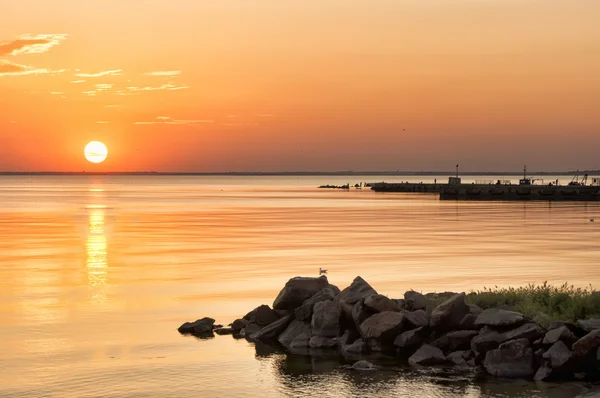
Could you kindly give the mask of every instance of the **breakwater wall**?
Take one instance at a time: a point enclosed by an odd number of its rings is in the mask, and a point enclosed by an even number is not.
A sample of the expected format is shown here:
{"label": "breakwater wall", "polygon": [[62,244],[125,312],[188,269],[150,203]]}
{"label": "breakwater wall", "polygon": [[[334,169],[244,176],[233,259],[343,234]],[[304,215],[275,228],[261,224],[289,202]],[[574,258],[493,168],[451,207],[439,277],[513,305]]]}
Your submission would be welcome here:
{"label": "breakwater wall", "polygon": [[420,183],[382,183],[373,183],[370,188],[377,192],[391,192],[438,193],[441,200],[483,200],[516,201],[538,200],[553,201],[600,201],[600,186],[542,185],[484,184],[442,184]]}

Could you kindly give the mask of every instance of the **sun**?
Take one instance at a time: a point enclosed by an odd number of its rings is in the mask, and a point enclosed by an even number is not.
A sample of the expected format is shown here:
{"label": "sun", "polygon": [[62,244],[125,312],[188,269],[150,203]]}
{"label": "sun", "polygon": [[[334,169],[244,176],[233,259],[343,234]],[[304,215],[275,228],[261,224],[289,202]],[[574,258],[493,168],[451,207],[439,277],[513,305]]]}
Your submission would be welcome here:
{"label": "sun", "polygon": [[94,163],[101,163],[106,159],[108,152],[106,145],[101,142],[97,141],[91,141],[85,146],[84,153],[85,157],[89,162]]}

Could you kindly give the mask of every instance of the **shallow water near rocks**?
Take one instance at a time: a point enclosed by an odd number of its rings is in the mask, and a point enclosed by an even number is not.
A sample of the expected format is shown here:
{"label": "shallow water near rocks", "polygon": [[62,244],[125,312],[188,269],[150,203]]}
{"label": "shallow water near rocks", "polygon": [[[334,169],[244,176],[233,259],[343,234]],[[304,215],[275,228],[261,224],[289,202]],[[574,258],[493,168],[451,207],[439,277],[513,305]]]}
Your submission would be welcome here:
{"label": "shallow water near rocks", "polygon": [[[0,177],[0,396],[17,397],[69,396],[80,397],[183,397],[239,395],[254,397],[306,396],[479,397],[568,397],[587,392],[590,385],[576,383],[558,384],[497,380],[428,369],[412,369],[398,364],[395,359],[377,359],[378,371],[357,373],[344,367],[347,363],[336,356],[288,355],[226,336],[200,340],[177,332],[179,324],[209,315],[224,325],[261,304],[270,304],[289,277],[316,276],[319,267],[327,268],[330,282],[345,288],[359,274],[380,293],[399,299],[408,288],[423,291],[467,291],[485,286],[513,286],[545,281],[599,286],[600,223],[590,223],[589,218],[600,219],[600,203],[562,203],[440,202],[435,195],[405,194],[378,194],[367,190],[335,191],[315,189],[317,185],[382,180],[364,175],[355,181],[340,176],[298,177],[96,177],[23,177]],[[385,181],[421,180],[401,175]]]}

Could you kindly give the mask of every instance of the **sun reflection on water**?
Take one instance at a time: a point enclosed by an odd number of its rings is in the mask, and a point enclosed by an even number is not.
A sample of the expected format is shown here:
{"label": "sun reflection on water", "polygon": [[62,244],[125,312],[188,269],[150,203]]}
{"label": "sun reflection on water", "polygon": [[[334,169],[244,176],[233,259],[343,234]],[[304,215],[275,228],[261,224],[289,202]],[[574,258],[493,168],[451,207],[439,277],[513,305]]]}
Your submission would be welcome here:
{"label": "sun reflection on water", "polygon": [[105,234],[105,220],[104,209],[96,208],[90,209],[88,231],[89,231],[86,243],[86,262],[88,273],[88,282],[90,286],[100,286],[106,284],[107,280],[107,240]]}

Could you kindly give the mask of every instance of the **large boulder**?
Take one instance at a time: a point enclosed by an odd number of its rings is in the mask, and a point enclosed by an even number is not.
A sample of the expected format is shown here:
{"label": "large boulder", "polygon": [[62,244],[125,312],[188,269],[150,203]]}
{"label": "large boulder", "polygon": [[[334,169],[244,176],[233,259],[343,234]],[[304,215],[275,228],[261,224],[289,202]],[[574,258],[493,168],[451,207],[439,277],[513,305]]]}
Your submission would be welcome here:
{"label": "large boulder", "polygon": [[340,327],[341,307],[339,301],[333,300],[335,301],[323,301],[317,302],[314,306],[314,310],[311,323],[312,333],[314,336],[329,337],[337,337],[340,332]]}
{"label": "large boulder", "polygon": [[592,352],[596,352],[600,345],[600,329],[595,329],[597,330],[593,330],[589,333],[575,342],[572,347],[573,353],[575,357],[581,358],[586,356]]}
{"label": "large boulder", "polygon": [[293,319],[291,315],[287,315],[268,325],[262,328],[257,332],[251,335],[250,339],[254,341],[259,340],[275,340],[279,334],[285,330],[289,324]]}
{"label": "large boulder", "polygon": [[268,325],[280,319],[279,315],[267,305],[261,305],[248,313],[242,318],[248,321],[248,323],[253,323],[259,326],[263,327]]}
{"label": "large boulder", "polygon": [[349,304],[354,304],[362,299],[366,298],[366,297],[377,293],[366,281],[359,276],[358,276],[353,280],[352,284],[342,291],[339,295],[340,299],[345,302]]}
{"label": "large boulder", "polygon": [[298,335],[297,335],[295,339],[290,343],[289,347],[293,349],[301,349],[308,348],[309,346],[310,341],[311,337],[310,333],[302,333]]}
{"label": "large boulder", "polygon": [[415,328],[424,327],[428,326],[429,322],[429,318],[425,310],[420,309],[413,312],[406,311],[402,311],[406,321],[407,328]]}
{"label": "large boulder", "polygon": [[329,286],[329,284],[326,276],[323,275],[317,278],[305,277],[296,277],[289,280],[278,295],[273,304],[273,308],[277,310],[293,310],[301,305],[306,300],[310,298],[323,289]]}
{"label": "large boulder", "polygon": [[410,330],[402,333],[397,336],[394,341],[394,346],[398,348],[399,351],[404,353],[412,351],[418,347],[425,341],[425,336],[424,327],[419,328]]}
{"label": "large boulder", "polygon": [[252,335],[253,335],[261,330],[262,328],[256,324],[250,323],[245,328],[241,329],[239,333],[241,337],[245,337],[248,340],[250,340]]}
{"label": "large boulder", "polygon": [[287,327],[284,331],[280,333],[277,339],[283,346],[289,347],[302,334],[310,336],[311,334],[311,325],[308,323],[294,319]]}
{"label": "large boulder", "polygon": [[215,320],[211,318],[205,317],[192,322],[186,322],[179,327],[178,330],[181,333],[186,333],[198,335],[211,334],[213,331],[213,327]]}
{"label": "large boulder", "polygon": [[498,349],[487,352],[484,362],[484,366],[488,373],[496,377],[513,378],[530,377],[534,375],[533,362],[533,352],[528,339],[524,338],[510,341],[501,344]]}
{"label": "large boulder", "polygon": [[404,322],[405,318],[403,314],[396,312],[386,311],[372,316],[365,320],[360,326],[360,333],[370,346],[375,341],[383,345],[391,345],[393,342],[395,337],[403,331]]}
{"label": "large boulder", "polygon": [[360,300],[354,304],[351,311],[351,317],[356,328],[360,331],[360,325],[368,318],[375,314],[374,312],[368,309],[364,304],[364,300]]}
{"label": "large boulder", "polygon": [[579,320],[578,323],[579,325],[584,331],[589,332],[600,329],[600,319],[590,319],[586,320]]}
{"label": "large boulder", "polygon": [[333,300],[336,294],[335,289],[333,289],[333,285],[331,285],[326,288],[318,292],[310,298],[306,300],[297,308],[295,310],[294,314],[296,319],[302,321],[310,321],[312,317],[313,313],[314,306],[317,302]]}
{"label": "large boulder", "polygon": [[470,349],[471,341],[478,333],[478,331],[472,330],[462,330],[458,331],[454,331],[446,334],[448,340],[449,346],[450,351],[465,350]]}
{"label": "large boulder", "polygon": [[577,339],[573,333],[569,329],[567,326],[560,326],[560,327],[547,331],[542,341],[542,344],[547,345],[555,344],[556,342],[561,341],[565,342],[570,347]]}
{"label": "large boulder", "polygon": [[481,314],[484,310],[477,305],[475,304],[468,304],[469,310],[471,314],[477,315]]}
{"label": "large boulder", "polygon": [[460,325],[461,320],[469,313],[469,308],[465,301],[465,294],[461,293],[452,297],[438,306],[431,312],[430,319],[430,326],[435,329],[444,330],[448,330],[457,329]]}
{"label": "large boulder", "polygon": [[414,366],[417,365],[429,366],[434,365],[442,365],[447,362],[446,358],[443,353],[439,348],[424,344],[409,358],[409,364]]}
{"label": "large boulder", "polygon": [[427,298],[422,294],[412,290],[405,292],[404,297],[404,306],[406,310],[413,311],[422,309],[426,309],[428,302]]}
{"label": "large boulder", "polygon": [[544,362],[538,369],[535,374],[534,377],[534,381],[544,381],[550,378],[552,374],[552,369],[548,363]]}
{"label": "large boulder", "polygon": [[365,360],[360,360],[353,364],[351,368],[355,370],[374,370],[377,368],[373,364]]}
{"label": "large boulder", "polygon": [[379,294],[368,295],[364,300],[364,306],[370,310],[377,313],[379,312],[392,311],[397,311],[398,309],[397,304],[393,301],[387,297]]}
{"label": "large boulder", "polygon": [[461,321],[459,325],[459,329],[462,330],[478,330],[482,328],[482,326],[480,325],[476,325],[475,322],[478,316],[478,315],[472,313],[468,313],[470,314],[465,315]]}
{"label": "large boulder", "polygon": [[517,312],[511,311],[495,308],[490,308],[482,312],[477,318],[474,325],[492,326],[497,327],[511,327],[520,325],[525,322],[525,318],[523,314]]}
{"label": "large boulder", "polygon": [[497,347],[501,344],[508,341],[518,339],[525,338],[530,341],[534,341],[543,335],[544,331],[541,327],[534,323],[526,323],[514,329],[502,331],[486,326],[480,331],[478,335],[473,338],[471,342],[471,349],[482,354]]}
{"label": "large boulder", "polygon": [[543,354],[544,359],[548,360],[549,364],[552,369],[559,369],[564,367],[570,360],[572,356],[572,353],[565,344],[565,343],[561,341],[557,341],[550,349]]}

